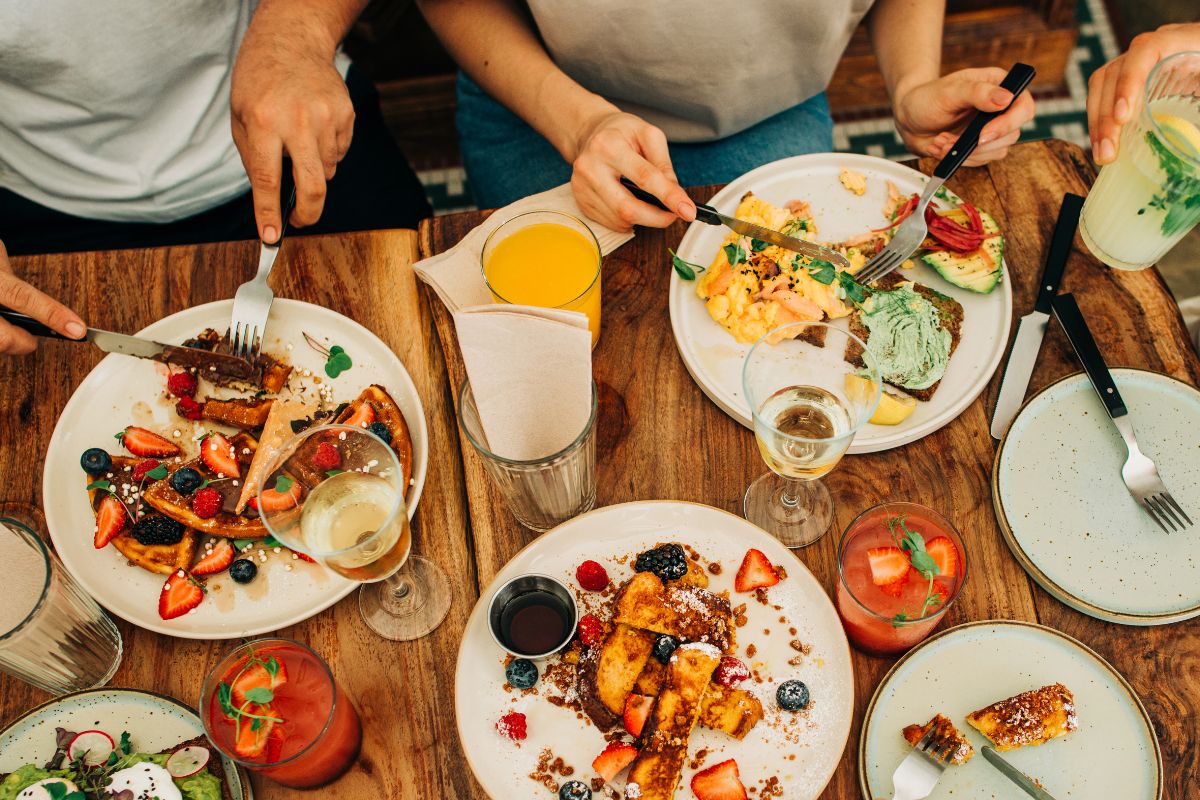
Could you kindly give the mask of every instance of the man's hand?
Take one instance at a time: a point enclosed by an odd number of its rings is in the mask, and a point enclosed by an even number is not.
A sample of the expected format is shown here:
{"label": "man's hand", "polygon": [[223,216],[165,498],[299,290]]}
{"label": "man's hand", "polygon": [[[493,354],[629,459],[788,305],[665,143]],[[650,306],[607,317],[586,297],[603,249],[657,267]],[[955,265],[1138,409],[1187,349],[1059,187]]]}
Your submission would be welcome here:
{"label": "man's hand", "polygon": [[[587,216],[612,229],[626,231],[637,225],[649,227],[666,227],[681,218],[687,221],[695,220],[695,205],[679,184],[671,164],[666,137],[660,129],[633,115],[613,110],[602,113],[585,125],[577,139],[571,184],[577,202]],[[635,198],[619,182],[620,176],[625,176],[664,202],[674,213],[663,211]]]}
{"label": "man's hand", "polygon": [[[1001,68],[975,68],[958,71],[898,93],[894,111],[897,130],[912,153],[924,156],[944,157],[975,111],[993,112],[1005,108],[1012,99],[1012,93],[998,86],[1007,73]],[[968,166],[975,166],[1005,157],[1009,147],[1019,139],[1021,125],[1034,117],[1035,102],[1028,92],[1023,92],[1006,112],[992,120],[982,129],[977,148],[964,163]]]}
{"label": "man's hand", "polygon": [[[5,247],[0,242],[0,304],[42,322],[61,334],[77,339],[86,334],[86,327],[82,321],[73,311],[14,275],[11,269]],[[0,354],[19,355],[29,353],[36,349],[37,339],[23,330],[0,320]]]}
{"label": "man's hand", "polygon": [[1128,50],[1092,73],[1089,79],[1087,102],[1088,127],[1095,161],[1101,165],[1110,163],[1116,158],[1119,142],[1121,127],[1132,119],[1142,100],[1145,82],[1154,66],[1162,59],[1181,52],[1200,49],[1200,23],[1165,25],[1152,32],[1140,34],[1133,39]]}

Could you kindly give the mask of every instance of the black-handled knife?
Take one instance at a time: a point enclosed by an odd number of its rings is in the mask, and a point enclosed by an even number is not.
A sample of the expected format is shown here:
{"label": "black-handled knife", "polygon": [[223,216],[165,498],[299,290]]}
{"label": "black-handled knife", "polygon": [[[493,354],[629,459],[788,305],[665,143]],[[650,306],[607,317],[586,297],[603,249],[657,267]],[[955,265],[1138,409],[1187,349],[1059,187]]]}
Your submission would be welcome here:
{"label": "black-handled knife", "polygon": [[1012,93],[1012,98],[1006,108],[992,112],[978,112],[966,127],[933,172],[934,177],[946,180],[955,172],[977,147],[980,134],[984,126],[993,119],[1006,112],[1016,100],[1020,93],[1025,90],[1036,74],[1035,69],[1030,65],[1018,62],[1009,71],[999,86]]}
{"label": "black-handled knife", "polygon": [[1128,412],[1121,395],[1073,295],[1066,293],[1055,297],[1052,304],[1054,313],[1082,364],[1090,380],[1111,418],[1116,419],[1125,416]]}

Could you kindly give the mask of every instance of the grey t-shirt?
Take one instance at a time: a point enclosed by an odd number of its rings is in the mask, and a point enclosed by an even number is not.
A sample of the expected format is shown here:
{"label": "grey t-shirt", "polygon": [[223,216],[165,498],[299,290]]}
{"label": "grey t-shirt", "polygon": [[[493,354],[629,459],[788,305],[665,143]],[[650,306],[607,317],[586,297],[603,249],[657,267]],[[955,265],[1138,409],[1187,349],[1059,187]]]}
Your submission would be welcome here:
{"label": "grey t-shirt", "polygon": [[663,129],[671,141],[706,141],[734,134],[824,91],[852,34],[874,0],[597,0],[583,4],[574,0],[526,0],[548,52],[560,68],[580,84]]}

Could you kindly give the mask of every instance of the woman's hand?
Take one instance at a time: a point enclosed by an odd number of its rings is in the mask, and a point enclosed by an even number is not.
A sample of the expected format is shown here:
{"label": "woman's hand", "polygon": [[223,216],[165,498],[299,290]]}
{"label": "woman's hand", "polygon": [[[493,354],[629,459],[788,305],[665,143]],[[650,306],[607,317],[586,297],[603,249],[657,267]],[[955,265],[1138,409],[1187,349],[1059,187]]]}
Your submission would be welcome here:
{"label": "woman's hand", "polygon": [[[974,68],[957,71],[897,93],[894,111],[898,131],[911,152],[923,156],[944,157],[976,111],[992,112],[1004,109],[1012,99],[1012,93],[999,86],[1007,73],[1001,68]],[[1021,126],[1033,118],[1036,104],[1028,92],[1023,92],[1007,111],[989,122],[982,130],[977,147],[964,163],[968,166],[975,166],[1002,158],[1007,154],[1008,148],[1018,140]]]}
{"label": "woman's hand", "polygon": [[[32,317],[62,334],[75,339],[81,338],[86,332],[86,327],[80,318],[67,307],[15,276],[12,272],[4,245],[0,242],[0,305]],[[22,355],[36,350],[37,340],[31,334],[0,319],[0,355]]]}

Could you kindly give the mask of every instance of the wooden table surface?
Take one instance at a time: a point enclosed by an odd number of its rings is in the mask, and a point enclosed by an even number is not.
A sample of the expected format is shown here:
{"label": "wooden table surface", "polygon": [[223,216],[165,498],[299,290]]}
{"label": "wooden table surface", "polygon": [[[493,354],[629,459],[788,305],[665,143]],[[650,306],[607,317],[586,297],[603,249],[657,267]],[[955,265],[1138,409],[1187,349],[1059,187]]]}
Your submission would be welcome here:
{"label": "wooden table surface", "polygon": [[[941,510],[962,532],[972,561],[972,575],[942,627],[983,619],[1031,620],[1062,630],[1094,648],[1131,681],[1154,720],[1165,765],[1165,799],[1194,795],[1200,762],[1197,720],[1200,708],[1200,619],[1158,628],[1126,628],[1086,617],[1053,600],[1024,573],[1003,542],[993,514],[989,484],[995,447],[987,429],[999,382],[998,373],[982,396],[951,424],[918,442],[889,452],[849,457],[825,479],[837,505],[832,533],[796,554],[829,590],[834,582],[838,534],[859,511],[884,500],[912,500]],[[744,487],[766,470],[751,432],[724,414],[689,377],[673,341],[666,300],[671,272],[666,249],[677,247],[686,227],[679,223],[666,230],[640,230],[633,241],[606,257],[603,267],[603,331],[592,363],[603,401],[599,426],[597,506],[636,500],[671,499],[701,502],[740,514]],[[1095,173],[1083,151],[1062,141],[1019,144],[999,165],[960,171],[949,188],[995,215],[1005,233],[1017,317],[1030,309],[1063,192],[1086,193]],[[1156,271],[1120,272],[1101,265],[1077,239],[1063,288],[1075,294],[1111,366],[1142,366],[1200,386],[1200,363],[1166,287]],[[534,534],[514,522],[467,441],[461,439],[476,575],[480,589]],[[844,757],[823,798],[859,798],[856,761],[863,709],[893,660],[854,653],[856,712]],[[1060,329],[1051,326],[1029,388],[1033,392],[1079,367]],[[483,212],[435,218],[421,228],[422,257],[447,249],[485,217]],[[453,388],[465,376],[449,313],[434,300],[433,309]],[[708,200],[719,187],[693,189],[695,200]],[[919,165],[928,175],[934,163]]]}

